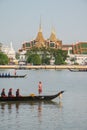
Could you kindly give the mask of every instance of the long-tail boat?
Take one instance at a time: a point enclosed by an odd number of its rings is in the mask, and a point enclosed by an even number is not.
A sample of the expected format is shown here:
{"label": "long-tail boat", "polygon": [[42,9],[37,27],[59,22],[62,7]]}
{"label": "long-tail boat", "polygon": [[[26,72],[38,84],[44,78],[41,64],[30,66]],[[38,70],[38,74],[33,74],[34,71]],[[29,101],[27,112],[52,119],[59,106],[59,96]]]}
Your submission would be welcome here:
{"label": "long-tail boat", "polygon": [[0,102],[6,102],[10,101],[8,102],[15,101],[50,101],[61,95],[61,94],[65,92],[63,91],[58,92],[57,94],[53,95],[36,95],[32,94],[29,96],[23,96],[15,97],[17,96],[11,97],[0,97]]}
{"label": "long-tail boat", "polygon": [[0,75],[0,78],[22,78],[26,77],[26,73],[25,75]]}

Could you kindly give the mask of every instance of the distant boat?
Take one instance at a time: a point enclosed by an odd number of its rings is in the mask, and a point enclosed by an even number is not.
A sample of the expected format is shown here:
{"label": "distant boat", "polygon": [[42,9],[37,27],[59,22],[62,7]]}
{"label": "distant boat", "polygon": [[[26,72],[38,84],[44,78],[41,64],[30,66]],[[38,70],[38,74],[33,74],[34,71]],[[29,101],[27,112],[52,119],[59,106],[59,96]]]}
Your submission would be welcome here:
{"label": "distant boat", "polygon": [[23,75],[0,75],[0,78],[22,78],[26,77],[27,74]]}
{"label": "distant boat", "polygon": [[72,72],[87,72],[87,69],[73,69],[67,68]]}
{"label": "distant boat", "polygon": [[13,101],[11,102],[16,101],[50,101],[56,98],[62,94],[63,93],[65,92],[63,91],[58,92],[57,94],[53,95],[37,95],[37,96],[33,94],[32,94],[29,96],[25,96],[15,97],[17,96],[11,97],[0,97],[0,102],[9,102]]}

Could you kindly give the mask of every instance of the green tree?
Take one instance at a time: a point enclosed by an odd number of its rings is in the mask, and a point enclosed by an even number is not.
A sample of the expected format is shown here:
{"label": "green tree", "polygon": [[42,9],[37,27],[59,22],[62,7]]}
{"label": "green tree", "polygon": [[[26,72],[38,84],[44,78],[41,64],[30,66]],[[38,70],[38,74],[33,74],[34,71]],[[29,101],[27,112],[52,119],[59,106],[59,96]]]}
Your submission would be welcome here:
{"label": "green tree", "polygon": [[67,52],[60,49],[51,48],[47,47],[49,48],[43,47],[41,48],[33,47],[27,52],[27,55],[26,55],[29,59],[28,63],[34,63],[34,61],[30,60],[34,58],[30,57],[34,54],[38,54],[41,58],[42,64],[50,64],[50,58],[51,60],[53,56],[55,59],[55,64],[65,64],[65,61],[67,57]]}
{"label": "green tree", "polygon": [[46,58],[42,57],[42,64],[46,64],[49,65],[50,63],[50,58],[48,57],[44,57]]}
{"label": "green tree", "polygon": [[64,62],[68,56],[67,53],[67,51],[63,51],[62,49],[62,54]]}
{"label": "green tree", "polygon": [[37,54],[32,54],[30,55],[29,55],[27,59],[27,63],[32,63],[34,65],[40,65],[41,63],[41,59],[39,55]]}
{"label": "green tree", "polygon": [[60,49],[56,50],[56,48],[53,53],[53,55],[55,58],[55,62],[56,66],[57,64],[61,65],[59,64],[65,64],[65,61],[67,57],[67,52]]}
{"label": "green tree", "polygon": [[42,56],[42,64],[48,64],[49,65],[50,64],[50,60],[49,49],[45,47],[43,47],[41,48]]}
{"label": "green tree", "polygon": [[16,53],[16,59],[19,59],[19,53]]}
{"label": "green tree", "polygon": [[5,65],[9,63],[9,59],[8,59],[7,55],[1,52],[0,53],[0,65]]}
{"label": "green tree", "polygon": [[59,65],[64,64],[63,58],[60,53],[55,57],[55,65]]}

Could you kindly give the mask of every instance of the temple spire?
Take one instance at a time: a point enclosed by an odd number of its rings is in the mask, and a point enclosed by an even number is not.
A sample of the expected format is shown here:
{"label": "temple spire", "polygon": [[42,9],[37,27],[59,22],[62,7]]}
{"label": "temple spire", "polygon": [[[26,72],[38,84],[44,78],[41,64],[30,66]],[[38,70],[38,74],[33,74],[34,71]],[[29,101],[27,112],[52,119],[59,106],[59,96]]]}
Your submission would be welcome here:
{"label": "temple spire", "polygon": [[56,36],[55,28],[53,26],[52,29],[51,33],[52,33]]}
{"label": "temple spire", "polygon": [[42,33],[42,27],[41,22],[41,18],[40,18],[39,31],[35,40],[40,43],[44,43],[45,40]]}
{"label": "temple spire", "polygon": [[11,41],[10,44],[10,49],[13,50],[13,46]]}
{"label": "temple spire", "polygon": [[41,16],[40,18],[40,23],[39,28],[39,32],[42,32],[42,27],[41,20]]}
{"label": "temple spire", "polygon": [[50,38],[50,41],[56,42],[57,40],[56,36],[55,29],[53,26],[52,29],[51,34],[49,40]]}

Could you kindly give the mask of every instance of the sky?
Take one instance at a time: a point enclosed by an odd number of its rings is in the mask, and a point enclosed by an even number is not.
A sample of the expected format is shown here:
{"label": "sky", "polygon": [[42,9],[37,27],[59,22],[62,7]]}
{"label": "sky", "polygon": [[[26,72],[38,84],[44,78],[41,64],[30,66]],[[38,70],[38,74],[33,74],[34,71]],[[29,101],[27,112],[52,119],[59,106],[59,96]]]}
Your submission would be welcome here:
{"label": "sky", "polygon": [[72,44],[80,41],[84,42],[86,41],[87,43],[87,0],[0,0],[0,43],[2,43],[5,45],[10,45],[10,41],[11,42],[13,43],[13,47],[16,51],[22,47],[22,43],[26,41],[31,41],[31,40],[36,38],[39,28],[40,22],[40,18],[41,20],[41,22],[43,35],[45,39],[49,38],[53,27],[54,28],[55,28],[56,35],[59,40],[62,40],[62,44]]}

